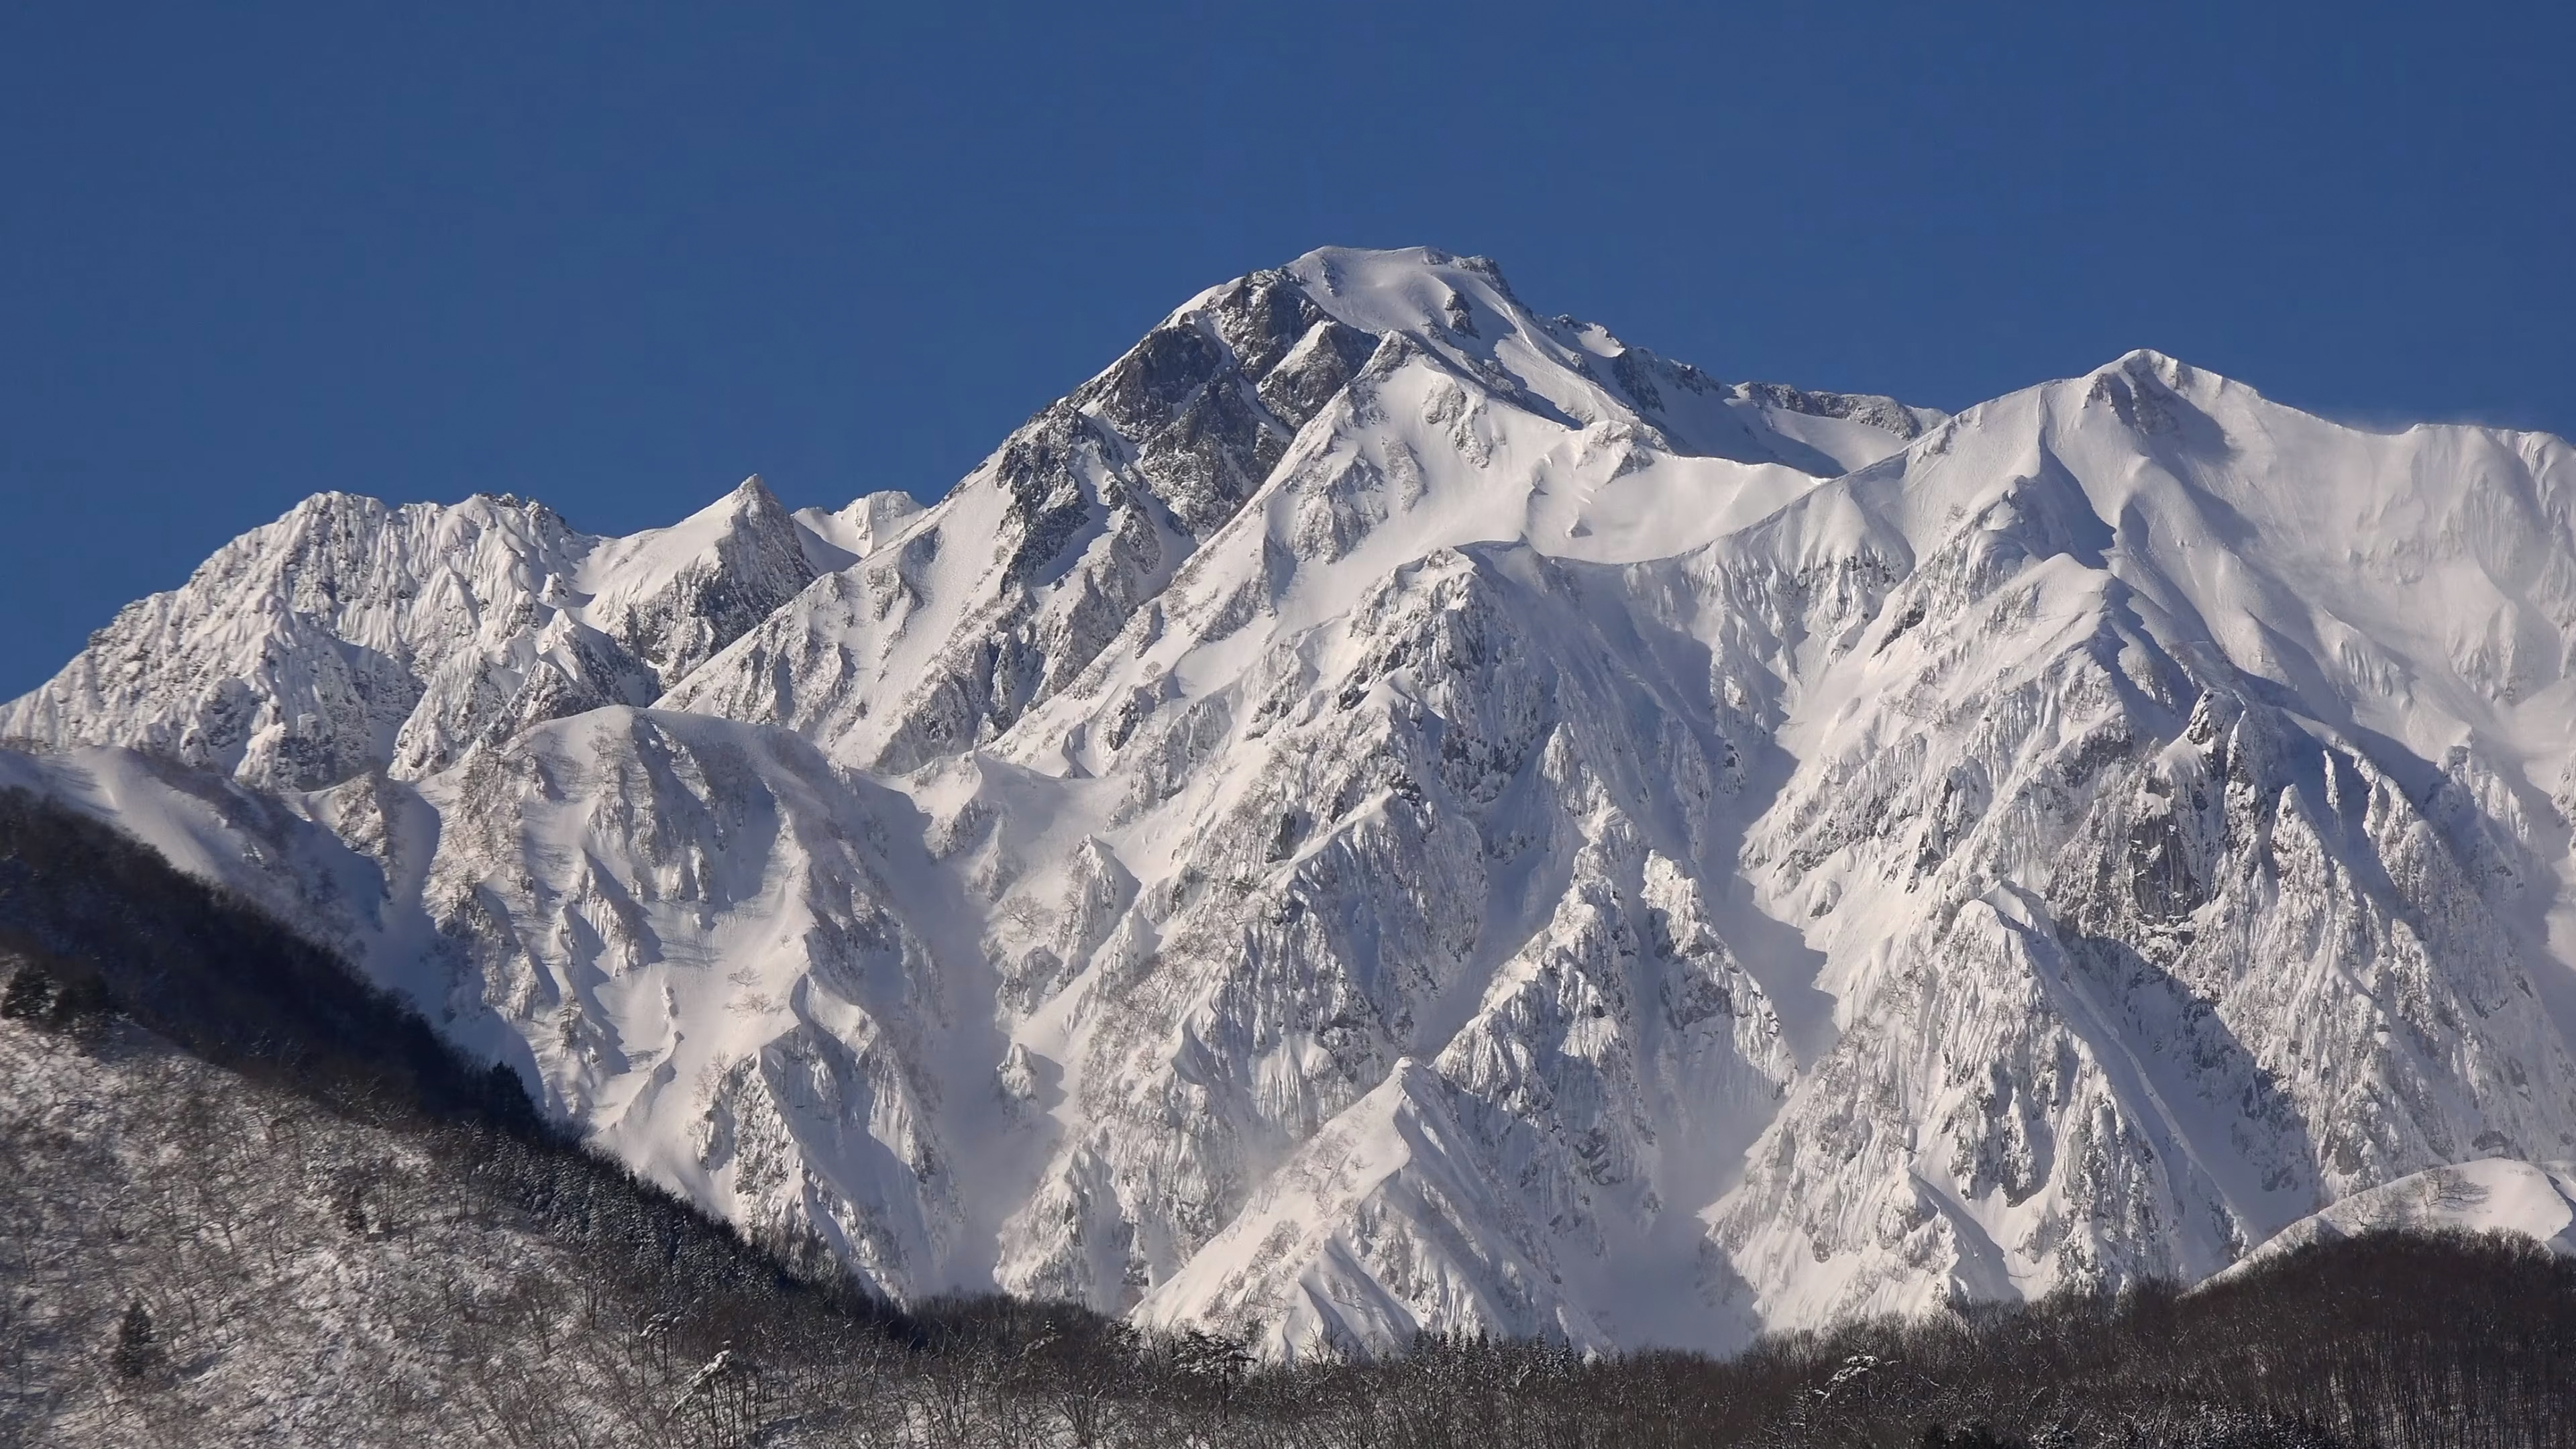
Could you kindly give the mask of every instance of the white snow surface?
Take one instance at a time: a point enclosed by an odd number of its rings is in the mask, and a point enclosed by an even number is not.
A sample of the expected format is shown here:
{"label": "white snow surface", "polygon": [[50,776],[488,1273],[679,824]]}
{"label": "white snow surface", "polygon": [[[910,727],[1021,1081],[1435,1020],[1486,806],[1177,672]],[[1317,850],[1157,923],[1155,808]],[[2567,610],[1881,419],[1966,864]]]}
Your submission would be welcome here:
{"label": "white snow surface", "polygon": [[2390,1230],[2500,1232],[2525,1236],[2562,1256],[2576,1257],[2576,1162],[2533,1163],[2501,1158],[2490,1158],[2432,1168],[2354,1195],[2288,1227],[2218,1277],[2225,1278],[2303,1246],[2340,1240],[2369,1232]]}
{"label": "white snow surface", "polygon": [[337,944],[472,1048],[509,1060],[602,1146],[760,1235],[818,1239],[890,1296],[990,1286],[1249,1337],[1269,1355],[1398,1349],[1424,1328],[1539,1335],[1587,1347],[1739,1345],[1754,1331],[2160,1275],[2205,1279],[2311,1215],[2427,1171],[2576,1150],[2576,948],[2568,895],[2576,643],[2576,451],[2557,438],[2459,426],[2358,432],[2151,352],[1946,416],[1886,399],[1723,382],[1519,303],[1491,262],[1433,252],[1325,250],[1201,293],[925,509],[896,493],[790,516],[755,481],[670,530],[597,540],[515,499],[403,508],[326,494],[225,548],[183,588],[130,607],[52,682],[6,708],[0,778],[97,812]]}

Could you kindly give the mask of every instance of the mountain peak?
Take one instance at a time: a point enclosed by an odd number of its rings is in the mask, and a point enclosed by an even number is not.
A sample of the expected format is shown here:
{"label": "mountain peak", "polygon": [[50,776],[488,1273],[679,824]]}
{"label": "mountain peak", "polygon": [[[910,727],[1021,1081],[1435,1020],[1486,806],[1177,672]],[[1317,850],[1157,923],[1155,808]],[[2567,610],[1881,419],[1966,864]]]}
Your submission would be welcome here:
{"label": "mountain peak", "polygon": [[2143,369],[2161,374],[2170,373],[2179,369],[2187,370],[2187,365],[2175,357],[2152,348],[2141,347],[2132,349],[2095,371],[2114,369],[2133,371]]}
{"label": "mountain peak", "polygon": [[1435,248],[1372,249],[1325,247],[1304,254],[1280,270],[1300,283],[1316,305],[1341,322],[1373,334],[1479,335],[1478,314],[1526,320],[1498,265],[1486,257],[1460,257]]}
{"label": "mountain peak", "polygon": [[2231,380],[2219,374],[2196,367],[2176,357],[2151,348],[2136,348],[2086,374],[2087,380],[2121,379],[2157,387],[2174,394],[2192,395],[2230,384]]}

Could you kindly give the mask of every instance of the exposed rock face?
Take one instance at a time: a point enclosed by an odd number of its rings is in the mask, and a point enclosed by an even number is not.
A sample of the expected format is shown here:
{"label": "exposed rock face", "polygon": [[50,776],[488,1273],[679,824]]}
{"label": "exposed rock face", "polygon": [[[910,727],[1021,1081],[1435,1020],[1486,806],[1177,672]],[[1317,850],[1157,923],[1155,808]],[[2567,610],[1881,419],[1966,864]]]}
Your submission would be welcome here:
{"label": "exposed rock face", "polygon": [[2576,622],[2576,452],[2556,439],[2457,427],[2361,434],[2149,353],[1947,417],[1890,400],[1726,383],[1521,305],[1489,262],[1330,250],[1201,294],[926,509],[897,494],[791,517],[754,486],[662,534],[593,541],[532,506],[478,499],[445,511],[319,498],[128,613],[7,722],[54,753],[0,758],[7,776],[86,804],[349,945],[465,1040],[516,1062],[601,1143],[757,1232],[819,1241],[893,1296],[987,1284],[1253,1336],[1269,1353],[1401,1345],[1418,1327],[1705,1347],[1846,1315],[2221,1270],[2294,1221],[2413,1173],[2576,1150],[2576,964],[2552,924],[2567,883]]}

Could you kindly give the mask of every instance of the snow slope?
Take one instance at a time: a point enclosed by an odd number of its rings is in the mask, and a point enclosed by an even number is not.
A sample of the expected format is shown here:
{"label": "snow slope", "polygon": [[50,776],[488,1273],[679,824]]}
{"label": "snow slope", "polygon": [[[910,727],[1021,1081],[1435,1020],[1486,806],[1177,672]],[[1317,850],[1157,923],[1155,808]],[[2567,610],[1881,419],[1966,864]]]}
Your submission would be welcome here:
{"label": "snow slope", "polygon": [[[341,943],[638,1167],[761,1233],[820,1241],[890,1295],[989,1285],[1250,1336],[1273,1354],[1399,1346],[1424,1327],[1724,1348],[1755,1330],[2159,1275],[2206,1278],[2316,1210],[2434,1167],[2576,1148],[2576,950],[2567,934],[2576,453],[2559,439],[2465,427],[2353,431],[2150,352],[1948,416],[1875,398],[1723,382],[1523,305],[1483,259],[1329,249],[1199,294],[925,509],[890,494],[789,517],[754,484],[670,531],[589,541],[519,503],[399,510],[330,496],[231,546],[186,589],[137,605],[6,724],[49,750],[0,770],[118,821]],[[382,710],[314,710],[367,678]]]}
{"label": "snow slope", "polygon": [[2356,1194],[2288,1227],[2228,1271],[2229,1275],[2297,1248],[2372,1232],[2389,1230],[2503,1232],[2529,1237],[2563,1256],[2576,1256],[2576,1163],[2537,1164],[2506,1158],[2488,1158],[2430,1169]]}

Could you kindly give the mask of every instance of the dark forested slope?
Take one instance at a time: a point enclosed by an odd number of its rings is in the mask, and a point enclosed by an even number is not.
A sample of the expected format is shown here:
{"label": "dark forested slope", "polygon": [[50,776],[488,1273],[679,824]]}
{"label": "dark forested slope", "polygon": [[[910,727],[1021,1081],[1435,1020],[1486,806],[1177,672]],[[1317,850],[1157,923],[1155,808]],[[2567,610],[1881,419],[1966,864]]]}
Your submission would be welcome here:
{"label": "dark forested slope", "polygon": [[2576,1267],[2515,1239],[2375,1237],[2305,1249],[2190,1294],[2152,1290],[1773,1339],[1729,1363],[1667,1353],[1590,1360],[1542,1346],[1428,1339],[1400,1360],[1267,1370],[1206,1336],[1146,1338],[1083,1311],[990,1299],[886,1308],[739,1239],[539,1124],[513,1078],[455,1056],[427,1027],[277,924],[181,875],[125,838],[21,796],[0,796],[0,977],[0,1442],[33,1444],[976,1445],[1512,1446],[1767,1445],[2576,1446]]}

